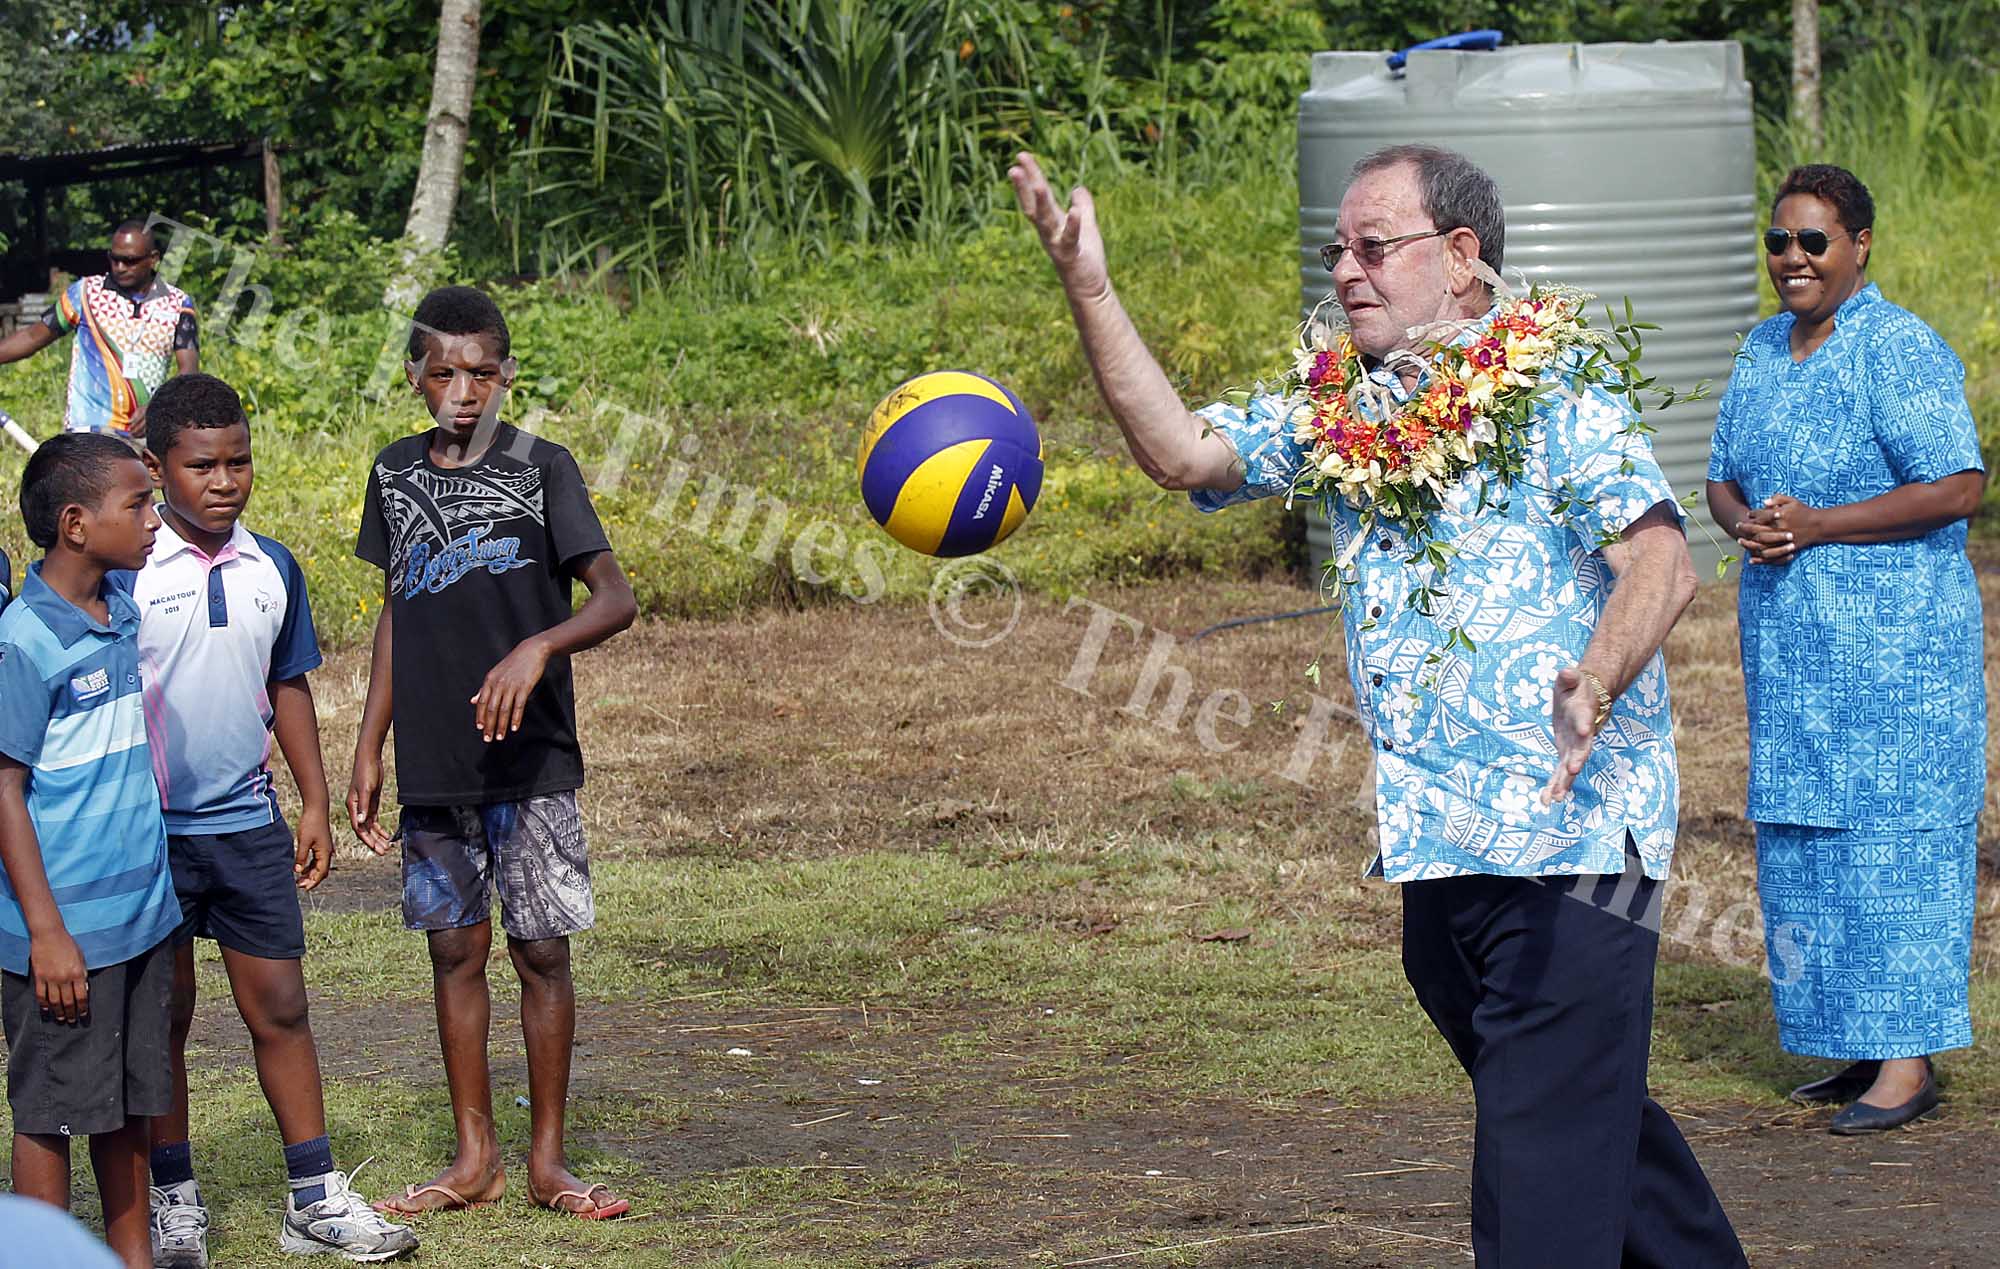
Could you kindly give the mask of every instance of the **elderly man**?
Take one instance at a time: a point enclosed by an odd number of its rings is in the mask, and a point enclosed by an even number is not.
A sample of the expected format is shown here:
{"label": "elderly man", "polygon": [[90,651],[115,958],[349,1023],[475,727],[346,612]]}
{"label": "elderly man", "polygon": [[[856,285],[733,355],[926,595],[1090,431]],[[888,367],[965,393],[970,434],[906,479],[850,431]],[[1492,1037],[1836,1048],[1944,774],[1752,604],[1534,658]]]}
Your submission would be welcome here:
{"label": "elderly man", "polygon": [[[1659,894],[1673,844],[1678,789],[1660,644],[1696,589],[1676,503],[1625,403],[1589,385],[1544,396],[1531,423],[1527,478],[1506,487],[1484,466],[1464,474],[1431,519],[1431,538],[1455,549],[1439,601],[1422,599],[1438,575],[1391,520],[1368,525],[1353,507],[1332,507],[1350,677],[1375,760],[1380,871],[1403,890],[1405,970],[1420,1002],[1473,1080],[1477,1119],[1472,1191],[1473,1243],[1481,1265],[1574,1269],[1631,1265],[1702,1269],[1745,1264],[1742,1250],[1710,1186],[1669,1115],[1646,1096]],[[1352,338],[1384,395],[1401,402],[1422,386],[1440,322],[1468,340],[1491,312],[1505,229],[1497,186],[1464,157],[1431,146],[1378,151],[1355,166],[1327,255]],[[1304,459],[1281,402],[1266,398],[1190,412],[1179,400],[1113,293],[1089,192],[1076,188],[1065,212],[1028,154],[1008,174],[1062,281],[1096,381],[1140,466],[1162,487],[1189,491],[1204,511],[1289,491]]]}
{"label": "elderly man", "polygon": [[0,365],[21,360],[48,346],[61,336],[74,333],[66,426],[71,431],[108,431],[142,438],[146,402],[172,372],[192,373],[199,367],[195,306],[188,296],[157,277],[161,255],[158,242],[145,223],[134,219],[117,226],[108,245],[109,273],[85,277],[70,285],[41,319],[0,340]]}

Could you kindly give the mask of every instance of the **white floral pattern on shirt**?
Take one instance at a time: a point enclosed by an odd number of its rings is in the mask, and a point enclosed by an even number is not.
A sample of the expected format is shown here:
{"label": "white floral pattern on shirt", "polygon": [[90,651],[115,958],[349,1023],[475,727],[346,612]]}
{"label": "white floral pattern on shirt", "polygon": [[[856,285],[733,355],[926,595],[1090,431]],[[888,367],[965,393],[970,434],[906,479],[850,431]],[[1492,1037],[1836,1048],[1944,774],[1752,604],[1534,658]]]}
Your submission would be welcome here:
{"label": "white floral pattern on shirt", "polygon": [[[1418,589],[1437,580],[1393,523],[1377,522],[1360,544],[1361,514],[1342,502],[1329,508],[1335,556],[1354,560],[1342,599],[1348,669],[1365,732],[1375,748],[1377,827],[1383,876],[1394,882],[1477,873],[1521,876],[1622,872],[1628,831],[1650,878],[1667,875],[1677,823],[1678,778],[1663,660],[1657,653],[1617,702],[1568,801],[1544,808],[1538,795],[1556,763],[1548,700],[1555,672],[1579,660],[1602,613],[1613,580],[1600,548],[1673,494],[1645,438],[1632,430],[1629,405],[1599,390],[1573,391],[1567,363],[1548,372],[1562,386],[1544,398],[1532,421],[1526,474],[1509,488],[1484,468],[1465,474],[1432,518],[1432,537],[1455,548],[1440,606],[1428,617],[1412,606]],[[1246,471],[1242,486],[1228,494],[1197,490],[1192,501],[1206,512],[1268,496],[1288,496],[1304,459],[1277,398],[1256,395],[1244,406],[1218,402],[1199,412],[1236,450]],[[1397,379],[1375,376],[1399,401],[1409,394]],[[1472,640],[1473,650],[1446,641],[1454,626]]]}

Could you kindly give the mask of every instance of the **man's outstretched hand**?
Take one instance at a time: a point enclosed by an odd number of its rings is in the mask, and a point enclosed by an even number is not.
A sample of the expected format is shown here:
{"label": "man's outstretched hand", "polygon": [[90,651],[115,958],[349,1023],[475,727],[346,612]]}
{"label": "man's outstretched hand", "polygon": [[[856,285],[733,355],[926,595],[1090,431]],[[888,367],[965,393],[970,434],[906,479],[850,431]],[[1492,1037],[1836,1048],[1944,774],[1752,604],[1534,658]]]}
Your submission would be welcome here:
{"label": "man's outstretched hand", "polygon": [[1551,695],[1551,717],[1552,731],[1558,752],[1554,772],[1541,794],[1542,804],[1550,805],[1568,798],[1575,778],[1586,764],[1592,750],[1596,730],[1594,722],[1600,702],[1579,671],[1572,667],[1558,671]]}
{"label": "man's outstretched hand", "polygon": [[1103,242],[1096,222],[1092,197],[1087,189],[1079,185],[1071,191],[1071,203],[1067,212],[1059,205],[1034,155],[1022,151],[1007,172],[1022,212],[1035,227],[1046,252],[1054,264],[1065,291],[1073,299],[1093,299],[1109,290],[1107,265]]}

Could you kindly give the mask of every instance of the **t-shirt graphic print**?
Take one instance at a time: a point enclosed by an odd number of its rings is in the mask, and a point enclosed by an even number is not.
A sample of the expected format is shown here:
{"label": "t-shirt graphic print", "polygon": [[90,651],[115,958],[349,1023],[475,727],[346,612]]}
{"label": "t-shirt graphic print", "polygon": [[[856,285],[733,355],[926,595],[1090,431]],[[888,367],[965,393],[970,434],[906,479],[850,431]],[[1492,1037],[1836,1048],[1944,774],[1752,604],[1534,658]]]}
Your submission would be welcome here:
{"label": "t-shirt graphic print", "polygon": [[545,526],[541,470],[534,468],[483,476],[431,470],[422,457],[403,471],[385,473],[384,496],[392,533],[403,554],[402,560],[391,559],[390,591],[437,594],[479,567],[496,574],[535,564],[534,558],[522,558],[520,535],[494,536],[494,526],[524,518]]}
{"label": "t-shirt graphic print", "polygon": [[377,455],[367,489],[356,555],[384,570],[391,609],[393,716],[399,800],[406,805],[458,806],[517,800],[581,787],[582,763],[575,729],[572,678],[567,658],[552,659],[525,710],[521,731],[488,745],[475,728],[472,701],[487,673],[522,640],[557,625],[571,614],[575,562],[609,547],[574,459],[564,448],[502,423],[483,457],[465,468],[441,467],[428,458],[429,432],[395,441]]}

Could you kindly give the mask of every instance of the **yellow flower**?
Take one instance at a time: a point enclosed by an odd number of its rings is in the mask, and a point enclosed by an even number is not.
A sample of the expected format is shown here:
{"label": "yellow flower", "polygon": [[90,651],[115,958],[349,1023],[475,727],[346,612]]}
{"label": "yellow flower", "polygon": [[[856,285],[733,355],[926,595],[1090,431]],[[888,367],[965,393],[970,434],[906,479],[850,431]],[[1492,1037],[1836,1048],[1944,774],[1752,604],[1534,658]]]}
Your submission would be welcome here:
{"label": "yellow flower", "polygon": [[1530,372],[1539,370],[1555,352],[1554,344],[1544,335],[1527,335],[1510,331],[1504,341],[1509,368],[1518,372]]}
{"label": "yellow flower", "polygon": [[1458,377],[1467,385],[1467,401],[1474,410],[1482,410],[1490,404],[1497,390],[1498,385],[1492,372],[1476,366],[1469,362],[1463,362],[1458,369]]}

